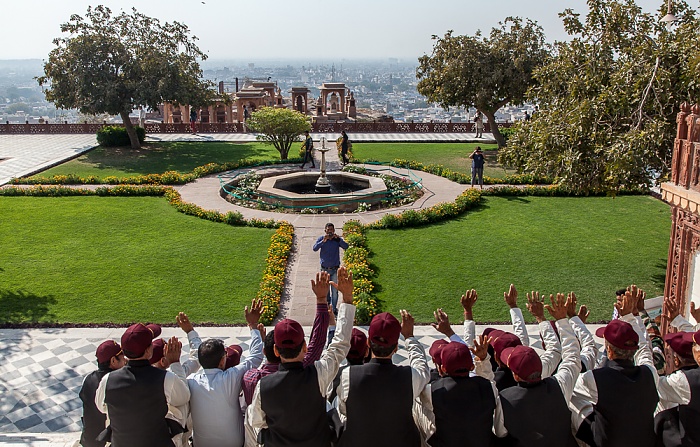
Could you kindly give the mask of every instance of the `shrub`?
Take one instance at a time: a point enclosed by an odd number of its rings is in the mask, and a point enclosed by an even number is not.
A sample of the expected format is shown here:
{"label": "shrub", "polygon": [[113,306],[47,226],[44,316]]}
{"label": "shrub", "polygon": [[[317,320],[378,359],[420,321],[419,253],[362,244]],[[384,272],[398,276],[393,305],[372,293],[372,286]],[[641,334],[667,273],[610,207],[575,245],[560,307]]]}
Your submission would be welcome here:
{"label": "shrub", "polygon": [[[122,146],[130,146],[130,141],[125,127],[119,126],[103,126],[96,134],[98,143],[103,146],[107,147]],[[139,141],[143,143],[145,139],[146,133],[144,128],[138,126],[134,126]]]}
{"label": "shrub", "polygon": [[355,321],[356,324],[369,324],[373,316],[379,313],[379,307],[376,298],[371,294],[375,287],[372,278],[376,275],[369,262],[370,252],[367,247],[366,234],[366,227],[358,221],[350,220],[345,223],[343,227],[343,236],[350,247],[344,252],[343,263],[353,274],[353,286],[354,302],[357,307]]}
{"label": "shrub", "polygon": [[285,275],[289,255],[291,251],[293,243],[294,227],[290,224],[286,222],[282,222],[276,232],[271,238],[271,241],[267,256],[266,265],[256,298],[262,300],[263,304],[263,311],[260,322],[266,325],[270,325],[279,311],[279,305],[284,286]]}

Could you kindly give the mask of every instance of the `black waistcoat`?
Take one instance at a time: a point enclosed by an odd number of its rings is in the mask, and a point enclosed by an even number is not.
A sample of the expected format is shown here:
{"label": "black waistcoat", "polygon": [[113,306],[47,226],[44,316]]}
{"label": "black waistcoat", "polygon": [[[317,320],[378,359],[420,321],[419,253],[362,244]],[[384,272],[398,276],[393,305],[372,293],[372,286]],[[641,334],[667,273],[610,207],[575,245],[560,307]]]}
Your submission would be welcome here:
{"label": "black waistcoat", "polygon": [[301,362],[280,363],[278,372],[264,377],[259,381],[261,406],[265,414],[268,428],[263,435],[264,445],[268,447],[291,446],[328,447],[331,442],[331,434],[326,413],[325,400],[320,391],[317,371],[313,363],[304,369]]}
{"label": "black waistcoat", "polygon": [[149,360],[130,360],[126,366],[111,373],[107,382],[105,397],[112,430],[112,447],[148,447],[173,446],[168,427],[165,419],[168,409],[164,389],[166,371],[151,366]]}
{"label": "black waistcoat", "polygon": [[599,447],[653,447],[655,443],[654,424],[654,412],[658,403],[659,399],[652,372],[647,366],[635,366],[632,361],[618,360],[608,360],[606,367],[592,370],[598,393],[598,401],[594,407],[593,420],[589,419],[592,438],[593,442]]}
{"label": "black waistcoat", "polygon": [[350,385],[346,402],[346,412],[347,418],[346,427],[338,445],[342,447],[369,446],[395,447],[420,447],[420,435],[412,415],[413,396],[411,367],[393,365],[390,359],[372,359],[369,363],[350,367],[349,376]]}
{"label": "black waistcoat", "polygon": [[571,428],[571,414],[561,389],[556,379],[549,377],[539,382],[531,384],[521,383],[514,387],[507,388],[500,393],[500,397],[505,425],[514,446],[550,447],[563,447],[575,444]]}
{"label": "black waistcoat", "polygon": [[508,388],[512,387],[517,386],[517,383],[513,377],[512,371],[508,367],[504,366],[499,366],[494,373],[494,381],[499,392]]}
{"label": "black waistcoat", "polygon": [[83,428],[80,440],[80,444],[85,447],[104,447],[105,442],[100,442],[96,440],[97,436],[105,429],[106,419],[106,415],[98,410],[95,404],[95,398],[97,389],[102,378],[112,370],[108,369],[99,369],[90,373],[86,376],[79,394],[80,399],[83,403],[83,416],[82,418]]}
{"label": "black waistcoat", "polygon": [[431,386],[432,400],[435,417],[436,432],[428,441],[432,447],[467,447],[488,446],[491,438],[493,419],[496,403],[493,390],[490,381],[481,377],[444,377],[434,382]]}
{"label": "black waistcoat", "polygon": [[670,447],[679,447],[696,446],[700,445],[700,427],[697,426],[700,419],[700,370],[697,366],[680,368],[682,369],[675,374],[684,374],[688,382],[691,395],[689,403],[685,405],[678,405],[660,412],[654,417],[654,428],[658,439],[657,446]]}

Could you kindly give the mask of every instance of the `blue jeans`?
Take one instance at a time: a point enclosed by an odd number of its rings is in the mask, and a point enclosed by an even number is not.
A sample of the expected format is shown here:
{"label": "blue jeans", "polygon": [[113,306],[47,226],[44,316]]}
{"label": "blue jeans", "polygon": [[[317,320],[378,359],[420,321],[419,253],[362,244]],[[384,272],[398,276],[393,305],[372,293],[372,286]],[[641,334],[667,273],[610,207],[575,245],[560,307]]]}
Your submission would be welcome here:
{"label": "blue jeans", "polygon": [[[327,298],[327,302],[332,305],[333,311],[336,316],[338,312],[337,309],[338,291],[335,287],[331,286]],[[338,279],[337,272],[337,268],[329,269],[321,267],[321,271],[327,272],[330,276],[330,280],[337,283]]]}

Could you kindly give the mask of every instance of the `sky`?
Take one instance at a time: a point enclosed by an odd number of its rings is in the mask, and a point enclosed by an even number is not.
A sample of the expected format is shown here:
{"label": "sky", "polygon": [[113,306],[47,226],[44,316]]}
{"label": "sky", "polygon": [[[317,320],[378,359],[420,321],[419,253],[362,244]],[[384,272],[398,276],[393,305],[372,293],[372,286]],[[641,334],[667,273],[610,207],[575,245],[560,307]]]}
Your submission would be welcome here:
{"label": "sky", "polygon": [[[186,24],[199,39],[198,46],[212,59],[256,60],[275,59],[325,59],[332,60],[397,58],[403,60],[412,60],[431,51],[433,43],[430,37],[453,29],[456,34],[473,34],[479,29],[486,33],[507,16],[529,17],[542,25],[549,42],[567,39],[558,14],[568,7],[585,15],[587,9],[585,0],[344,0],[140,0],[104,0],[100,2],[77,0],[19,0],[3,2],[2,29],[5,43],[0,47],[0,59],[44,59],[54,46],[52,40],[61,35],[59,26],[74,14],[84,15],[89,5],[104,4],[116,12],[136,7],[141,13],[166,21],[178,21]],[[635,0],[646,12],[656,12],[666,0]]]}

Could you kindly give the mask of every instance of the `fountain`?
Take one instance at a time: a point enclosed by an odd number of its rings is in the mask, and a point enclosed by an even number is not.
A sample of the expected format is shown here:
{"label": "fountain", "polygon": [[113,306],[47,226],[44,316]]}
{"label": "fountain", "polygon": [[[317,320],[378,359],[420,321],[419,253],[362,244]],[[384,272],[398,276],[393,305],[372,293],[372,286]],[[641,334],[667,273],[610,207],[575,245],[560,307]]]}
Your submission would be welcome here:
{"label": "fountain", "polygon": [[321,194],[329,194],[331,191],[331,186],[326,176],[326,168],[325,155],[329,149],[325,147],[326,140],[324,136],[321,139],[322,144],[322,148],[317,150],[321,151],[321,156],[320,175],[315,186],[315,192]]}

